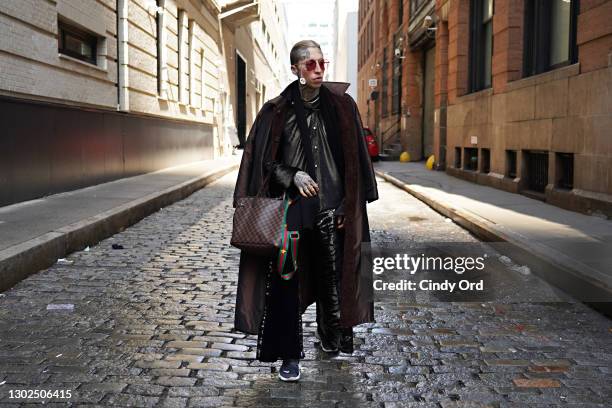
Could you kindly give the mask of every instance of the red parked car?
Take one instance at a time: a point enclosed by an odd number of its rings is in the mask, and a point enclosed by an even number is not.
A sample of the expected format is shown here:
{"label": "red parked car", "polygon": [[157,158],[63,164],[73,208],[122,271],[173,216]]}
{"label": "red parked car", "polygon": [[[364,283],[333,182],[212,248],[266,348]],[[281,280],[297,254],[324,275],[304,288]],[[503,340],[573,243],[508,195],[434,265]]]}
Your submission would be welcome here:
{"label": "red parked car", "polygon": [[369,128],[364,128],[365,135],[365,139],[369,154],[372,161],[378,161],[379,159],[379,148],[375,137],[372,132]]}

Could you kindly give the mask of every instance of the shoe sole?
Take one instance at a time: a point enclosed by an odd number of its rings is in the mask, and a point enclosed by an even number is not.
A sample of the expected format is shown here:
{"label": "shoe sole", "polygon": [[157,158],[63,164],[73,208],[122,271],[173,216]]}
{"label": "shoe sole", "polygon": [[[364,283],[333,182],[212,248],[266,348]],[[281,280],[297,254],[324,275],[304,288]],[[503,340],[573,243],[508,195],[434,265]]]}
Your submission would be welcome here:
{"label": "shoe sole", "polygon": [[322,343],[318,343],[320,344],[320,348],[325,352],[330,353],[336,353],[340,350],[338,349],[326,349],[326,348],[322,346]]}
{"label": "shoe sole", "polygon": [[285,378],[279,375],[279,379],[286,382],[294,382],[299,380],[300,376],[299,374],[297,377],[293,377]]}

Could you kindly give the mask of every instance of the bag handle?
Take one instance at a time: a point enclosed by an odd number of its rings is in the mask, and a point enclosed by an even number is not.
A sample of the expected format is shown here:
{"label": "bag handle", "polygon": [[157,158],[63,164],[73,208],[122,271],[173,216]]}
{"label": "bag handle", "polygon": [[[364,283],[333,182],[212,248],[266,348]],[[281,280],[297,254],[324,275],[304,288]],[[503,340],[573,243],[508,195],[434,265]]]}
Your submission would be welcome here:
{"label": "bag handle", "polygon": [[263,192],[269,185],[270,178],[272,173],[272,171],[270,171],[266,177],[264,179],[256,195],[256,197],[261,197]]}
{"label": "bag handle", "polygon": [[[287,227],[287,216],[288,208],[292,201],[287,199],[286,194],[284,197],[283,215],[280,242],[281,243],[277,260],[277,270],[283,280],[290,280],[298,269],[298,258],[299,238],[300,236],[299,231],[289,231]],[[285,273],[284,271],[287,258],[288,252],[291,252],[292,265],[293,269],[289,272]]]}

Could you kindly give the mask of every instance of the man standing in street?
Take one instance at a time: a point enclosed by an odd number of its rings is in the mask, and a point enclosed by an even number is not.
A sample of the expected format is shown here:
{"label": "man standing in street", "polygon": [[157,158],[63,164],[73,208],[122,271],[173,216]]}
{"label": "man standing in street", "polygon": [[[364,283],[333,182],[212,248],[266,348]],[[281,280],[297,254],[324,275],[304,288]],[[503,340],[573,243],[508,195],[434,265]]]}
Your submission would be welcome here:
{"label": "man standing in street", "polygon": [[[376,180],[368,153],[360,117],[354,100],[345,92],[349,84],[322,81],[327,63],[318,44],[310,39],[294,44],[290,54],[291,71],[297,78],[277,97],[265,103],[258,114],[246,142],[234,194],[234,208],[239,197],[256,195],[262,185],[267,196],[278,197],[287,192],[292,201],[287,219],[288,229],[299,231],[299,251],[296,260],[291,259],[278,271],[275,259],[241,253],[234,325],[237,330],[258,335],[257,358],[261,361],[273,362],[283,359],[278,378],[285,381],[297,381],[300,377],[300,359],[304,357],[302,342],[302,325],[301,316],[309,305],[316,301],[317,331],[320,347],[326,353],[353,353],[353,325],[374,321],[371,273],[361,273],[361,243],[370,241],[366,203],[378,199]],[[294,269],[290,279],[280,277],[280,273],[287,273],[287,269]],[[263,185],[267,175],[271,177],[268,185]]]}

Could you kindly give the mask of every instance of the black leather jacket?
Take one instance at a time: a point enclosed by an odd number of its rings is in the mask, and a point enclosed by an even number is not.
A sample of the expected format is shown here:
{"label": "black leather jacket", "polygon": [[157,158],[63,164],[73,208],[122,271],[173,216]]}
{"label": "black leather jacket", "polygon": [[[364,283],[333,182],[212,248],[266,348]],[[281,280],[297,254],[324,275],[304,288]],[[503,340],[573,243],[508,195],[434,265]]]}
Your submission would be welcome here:
{"label": "black leather jacket", "polygon": [[311,176],[317,183],[319,187],[319,194],[313,198],[300,197],[293,183],[293,177],[298,170],[308,172],[307,160],[302,146],[300,133],[296,118],[295,110],[291,107],[287,114],[279,151],[279,161],[273,161],[266,164],[267,169],[272,172],[273,181],[288,191],[291,196],[303,201],[302,205],[308,206],[310,212],[334,209],[336,215],[344,215],[344,185],[342,177],[339,173],[328,142],[322,115],[316,103],[311,106],[305,103],[306,117],[307,123],[311,132],[311,137],[315,170],[316,174]]}

